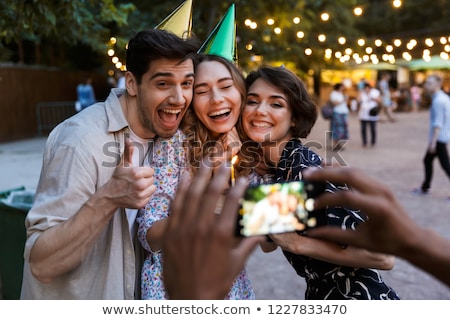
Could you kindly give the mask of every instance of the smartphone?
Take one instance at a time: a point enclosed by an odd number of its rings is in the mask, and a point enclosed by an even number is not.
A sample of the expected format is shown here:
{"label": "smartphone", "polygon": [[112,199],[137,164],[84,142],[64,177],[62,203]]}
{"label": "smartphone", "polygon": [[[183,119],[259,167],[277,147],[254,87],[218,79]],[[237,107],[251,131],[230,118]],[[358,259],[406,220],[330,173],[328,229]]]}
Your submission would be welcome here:
{"label": "smartphone", "polygon": [[237,235],[246,237],[256,235],[263,235],[296,231],[302,231],[325,224],[326,220],[326,214],[325,210],[313,210],[313,206],[312,199],[325,192],[325,182],[311,182],[303,180],[280,183],[270,183],[251,186],[247,188],[242,199],[238,215],[236,231]]}

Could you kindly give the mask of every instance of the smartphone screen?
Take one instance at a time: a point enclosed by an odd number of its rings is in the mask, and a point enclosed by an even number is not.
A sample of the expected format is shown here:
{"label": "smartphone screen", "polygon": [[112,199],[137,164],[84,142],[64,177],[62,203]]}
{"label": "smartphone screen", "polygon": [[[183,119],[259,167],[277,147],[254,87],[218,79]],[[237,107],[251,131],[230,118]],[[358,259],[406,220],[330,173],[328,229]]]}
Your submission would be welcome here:
{"label": "smartphone screen", "polygon": [[313,184],[302,181],[291,181],[293,182],[263,184],[256,186],[248,187],[243,197],[239,211],[238,224],[238,235],[243,236],[262,235],[295,231],[300,231],[315,227],[322,223],[326,213],[312,210],[310,202],[312,198],[322,193],[325,189],[324,184]]}

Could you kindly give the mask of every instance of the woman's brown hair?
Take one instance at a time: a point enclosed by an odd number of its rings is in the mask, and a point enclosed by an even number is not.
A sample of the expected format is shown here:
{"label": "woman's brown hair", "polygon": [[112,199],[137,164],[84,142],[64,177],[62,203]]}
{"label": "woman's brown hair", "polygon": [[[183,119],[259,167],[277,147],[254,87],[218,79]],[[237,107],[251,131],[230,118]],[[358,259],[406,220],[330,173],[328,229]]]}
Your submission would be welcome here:
{"label": "woman's brown hair", "polygon": [[[200,163],[204,157],[210,155],[216,148],[215,152],[220,152],[221,145],[216,144],[216,141],[220,140],[221,136],[217,139],[213,138],[206,127],[197,117],[192,105],[186,113],[181,124],[181,128],[187,138],[184,146],[188,149],[188,161],[193,172],[197,171]],[[241,96],[241,103],[240,110],[242,110],[245,104],[246,93],[245,80],[243,76],[234,64],[222,57],[214,55],[202,54],[198,56],[197,65],[203,62],[210,61],[216,61],[224,65],[230,73],[234,84]]]}

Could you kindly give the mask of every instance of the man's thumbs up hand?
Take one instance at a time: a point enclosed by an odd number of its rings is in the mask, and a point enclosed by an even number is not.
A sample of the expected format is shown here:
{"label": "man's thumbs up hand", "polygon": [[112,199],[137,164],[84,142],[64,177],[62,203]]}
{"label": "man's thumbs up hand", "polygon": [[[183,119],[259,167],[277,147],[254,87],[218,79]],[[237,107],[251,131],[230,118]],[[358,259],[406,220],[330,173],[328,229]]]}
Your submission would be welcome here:
{"label": "man's thumbs up hand", "polygon": [[133,156],[135,152],[139,152],[140,149],[135,147],[135,146],[128,138],[125,143],[124,153],[120,163],[116,168],[110,181],[108,182],[110,190],[110,196],[114,198],[118,205],[118,207],[129,208],[143,208],[157,188],[154,183],[154,169],[150,167],[144,167],[137,163],[133,163]]}

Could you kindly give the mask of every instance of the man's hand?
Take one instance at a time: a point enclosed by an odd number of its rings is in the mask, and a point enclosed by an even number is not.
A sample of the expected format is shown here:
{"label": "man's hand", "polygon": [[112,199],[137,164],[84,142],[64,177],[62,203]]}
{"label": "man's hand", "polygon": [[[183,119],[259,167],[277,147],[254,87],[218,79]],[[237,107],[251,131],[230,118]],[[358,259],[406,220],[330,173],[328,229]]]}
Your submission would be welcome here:
{"label": "man's hand", "polygon": [[258,243],[262,241],[264,237],[256,237],[241,239],[234,236],[239,201],[246,187],[246,179],[237,180],[236,186],[228,191],[220,214],[214,214],[219,198],[227,187],[230,175],[230,170],[224,163],[210,181],[212,168],[203,165],[196,176],[189,183],[187,178],[181,181],[176,196],[172,205],[162,249],[163,261],[164,282],[170,299],[223,299],[229,291],[233,282],[244,267],[247,259]]}
{"label": "man's hand", "polygon": [[339,184],[349,184],[353,190],[333,193],[327,193],[315,199],[314,207],[318,209],[328,206],[338,206],[359,209],[368,216],[368,220],[357,227],[355,231],[351,230],[343,230],[333,227],[321,227],[309,230],[308,235],[336,242],[365,248],[369,250],[382,252],[395,255],[399,255],[408,241],[415,232],[416,227],[414,223],[402,207],[388,187],[354,168],[328,168],[320,169],[308,169],[304,171],[303,177],[310,180],[328,181]]}
{"label": "man's hand", "polygon": [[108,189],[109,195],[117,205],[117,207],[128,208],[140,208],[144,207],[156,189],[154,182],[154,169],[150,167],[146,167],[134,166],[132,160],[135,148],[130,140],[126,140],[125,145],[124,154],[111,179],[108,183]]}
{"label": "man's hand", "polygon": [[342,191],[332,194],[323,195],[315,200],[315,207],[320,208],[328,205],[358,208],[368,216],[368,220],[360,224],[355,230],[344,230],[334,227],[321,227],[307,232],[311,236],[360,247],[401,257],[434,276],[450,286],[450,275],[448,271],[450,267],[450,241],[431,230],[418,225],[410,218],[396,199],[390,189],[386,186],[356,169],[344,168],[327,168],[322,170],[305,170],[303,176],[310,180],[328,180],[335,183],[351,185],[355,191]]}

